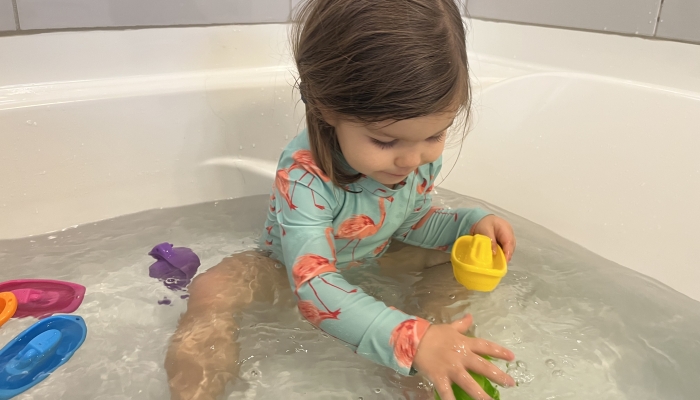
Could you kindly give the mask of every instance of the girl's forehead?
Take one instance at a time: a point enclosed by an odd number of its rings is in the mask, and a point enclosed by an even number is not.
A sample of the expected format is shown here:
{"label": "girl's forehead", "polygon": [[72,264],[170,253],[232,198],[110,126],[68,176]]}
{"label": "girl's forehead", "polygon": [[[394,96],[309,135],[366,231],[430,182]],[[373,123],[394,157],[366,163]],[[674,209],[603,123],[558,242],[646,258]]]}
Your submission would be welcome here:
{"label": "girl's forehead", "polygon": [[452,125],[457,115],[456,111],[437,113],[415,118],[398,121],[390,120],[376,122],[369,125],[368,128],[373,134],[390,138],[410,140],[421,140],[441,133]]}

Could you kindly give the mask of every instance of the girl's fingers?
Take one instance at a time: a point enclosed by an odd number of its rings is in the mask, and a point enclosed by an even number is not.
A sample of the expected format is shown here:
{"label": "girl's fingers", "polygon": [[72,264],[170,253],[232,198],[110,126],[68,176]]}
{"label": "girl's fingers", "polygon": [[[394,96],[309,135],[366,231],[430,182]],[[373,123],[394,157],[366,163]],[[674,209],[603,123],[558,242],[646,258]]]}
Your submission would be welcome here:
{"label": "girl's fingers", "polygon": [[516,242],[514,234],[512,229],[509,224],[505,223],[505,226],[499,226],[496,230],[496,239],[498,243],[502,248],[507,261],[510,262],[516,246]]}
{"label": "girl's fingers", "polygon": [[513,378],[501,370],[495,365],[481,357],[472,357],[467,360],[468,361],[464,367],[471,371],[481,375],[493,382],[505,387],[510,387],[515,386],[515,382]]}
{"label": "girl's fingers", "polygon": [[515,242],[514,240],[512,241],[507,241],[502,243],[502,246],[504,253],[507,262],[510,262],[513,254],[515,250]]}
{"label": "girl's fingers", "polygon": [[473,318],[471,314],[467,314],[466,316],[462,318],[451,323],[450,325],[455,329],[461,334],[465,334],[473,323]]}
{"label": "girl's fingers", "polygon": [[483,389],[469,374],[466,370],[463,370],[453,376],[453,381],[475,400],[493,400]]}
{"label": "girl's fingers", "polygon": [[441,400],[456,400],[451,386],[451,382],[449,378],[444,377],[438,380],[433,381],[434,387],[439,395]]}
{"label": "girl's fingers", "polygon": [[469,349],[474,353],[481,355],[487,355],[496,358],[505,360],[510,361],[514,360],[515,356],[513,352],[501,346],[489,341],[482,339],[473,338],[469,340]]}

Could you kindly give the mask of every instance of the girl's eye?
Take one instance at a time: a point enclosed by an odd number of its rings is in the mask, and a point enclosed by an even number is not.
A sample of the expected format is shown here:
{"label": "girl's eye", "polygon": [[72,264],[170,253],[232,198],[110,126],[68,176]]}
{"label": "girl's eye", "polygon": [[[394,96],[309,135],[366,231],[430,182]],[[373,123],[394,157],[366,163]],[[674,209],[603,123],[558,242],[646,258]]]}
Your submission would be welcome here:
{"label": "girl's eye", "polygon": [[372,142],[376,145],[382,149],[388,149],[394,146],[394,145],[399,141],[395,139],[395,140],[388,142],[383,142],[373,138],[371,138]]}
{"label": "girl's eye", "polygon": [[446,131],[434,136],[428,138],[428,141],[435,142],[440,142],[444,140],[446,135]]}

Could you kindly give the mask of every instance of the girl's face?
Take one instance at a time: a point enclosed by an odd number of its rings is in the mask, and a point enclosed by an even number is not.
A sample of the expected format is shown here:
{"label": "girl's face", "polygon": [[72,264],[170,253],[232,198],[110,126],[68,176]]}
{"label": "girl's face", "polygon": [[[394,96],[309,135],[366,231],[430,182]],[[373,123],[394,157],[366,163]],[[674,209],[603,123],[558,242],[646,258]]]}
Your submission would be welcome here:
{"label": "girl's face", "polygon": [[436,161],[443,152],[447,130],[454,122],[457,112],[450,111],[401,121],[390,120],[369,124],[353,122],[341,119],[326,119],[335,128],[337,137],[343,155],[350,166],[357,171],[391,188],[404,179],[419,166]]}

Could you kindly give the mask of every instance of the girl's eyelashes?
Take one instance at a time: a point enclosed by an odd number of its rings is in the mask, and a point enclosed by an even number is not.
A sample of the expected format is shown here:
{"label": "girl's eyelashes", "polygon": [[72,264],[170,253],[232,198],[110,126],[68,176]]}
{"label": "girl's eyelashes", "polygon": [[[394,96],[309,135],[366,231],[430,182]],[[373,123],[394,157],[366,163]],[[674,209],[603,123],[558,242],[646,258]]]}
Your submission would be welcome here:
{"label": "girl's eyelashes", "polygon": [[440,142],[444,140],[446,136],[446,131],[443,131],[443,132],[437,135],[428,138],[428,141],[436,142]]}
{"label": "girl's eyelashes", "polygon": [[[397,143],[398,143],[398,139],[393,140],[389,142],[384,142],[374,138],[370,138],[373,143],[382,149],[388,149],[392,147]],[[431,142],[440,142],[444,140],[446,135],[446,131],[431,137],[425,140]]]}
{"label": "girl's eyelashes", "polygon": [[374,144],[381,148],[382,149],[387,149],[393,147],[398,141],[398,139],[393,140],[389,142],[383,142],[378,140],[374,138],[370,138]]}

